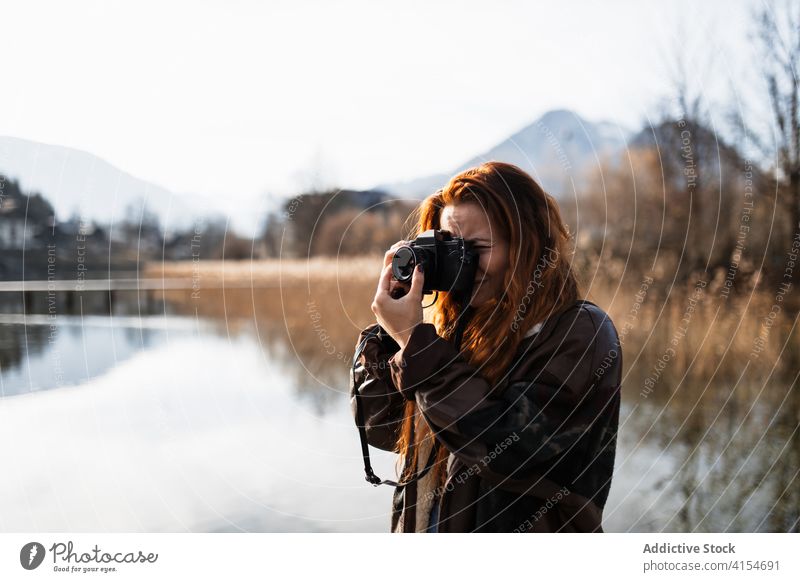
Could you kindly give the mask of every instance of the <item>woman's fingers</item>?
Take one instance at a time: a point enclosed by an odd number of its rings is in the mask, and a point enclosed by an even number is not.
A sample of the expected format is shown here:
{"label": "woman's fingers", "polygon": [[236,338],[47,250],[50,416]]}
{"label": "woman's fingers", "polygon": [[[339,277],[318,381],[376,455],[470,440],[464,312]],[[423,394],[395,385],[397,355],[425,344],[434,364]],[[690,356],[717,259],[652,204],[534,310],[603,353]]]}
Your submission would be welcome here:
{"label": "woman's fingers", "polygon": [[381,273],[378,284],[375,297],[371,306],[373,313],[378,315],[382,304],[385,300],[388,294],[391,280],[391,267],[384,267]]}
{"label": "woman's fingers", "polygon": [[424,276],[424,272],[417,265],[413,271],[411,287],[407,295],[417,301],[421,301],[423,296]]}
{"label": "woman's fingers", "polygon": [[408,244],[408,241],[402,240],[393,244],[388,251],[384,254],[384,267],[388,266],[391,262],[395,252],[398,247]]}
{"label": "woman's fingers", "polygon": [[[413,276],[411,282],[403,282],[395,280],[392,271],[390,264],[383,269],[380,277],[376,294],[375,301],[382,300],[388,295],[391,299],[396,300],[408,295],[413,288]],[[419,283],[420,291],[420,300],[422,296],[421,291],[422,283]]]}
{"label": "woman's fingers", "polygon": [[391,265],[383,267],[385,268],[382,271],[381,276],[379,280],[378,290],[378,294],[384,293],[388,294],[390,290],[391,286],[392,272]]}

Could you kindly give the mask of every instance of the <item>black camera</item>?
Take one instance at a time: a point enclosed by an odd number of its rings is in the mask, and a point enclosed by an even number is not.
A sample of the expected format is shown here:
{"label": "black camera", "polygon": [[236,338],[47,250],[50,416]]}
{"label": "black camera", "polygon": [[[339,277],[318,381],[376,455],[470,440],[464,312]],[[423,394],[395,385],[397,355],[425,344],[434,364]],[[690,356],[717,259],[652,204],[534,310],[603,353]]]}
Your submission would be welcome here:
{"label": "black camera", "polygon": [[[418,264],[423,266],[424,279],[423,292],[446,291],[461,297],[471,292],[478,263],[478,253],[473,248],[472,242],[451,235],[447,230],[428,230],[419,235],[416,239],[396,250],[392,260],[392,274],[397,281],[411,283],[414,269]],[[400,297],[405,292],[401,290]]]}

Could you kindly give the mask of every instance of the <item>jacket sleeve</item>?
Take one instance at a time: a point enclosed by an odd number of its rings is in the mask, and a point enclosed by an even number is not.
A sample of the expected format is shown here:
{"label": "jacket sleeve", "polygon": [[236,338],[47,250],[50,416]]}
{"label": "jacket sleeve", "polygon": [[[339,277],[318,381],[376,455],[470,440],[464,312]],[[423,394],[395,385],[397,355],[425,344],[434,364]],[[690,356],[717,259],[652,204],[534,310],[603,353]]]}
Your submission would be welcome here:
{"label": "jacket sleeve", "polygon": [[433,325],[422,323],[414,329],[405,348],[397,353],[390,362],[392,376],[397,386],[404,394],[413,392],[421,413],[445,446],[469,467],[475,465],[485,476],[520,479],[535,475],[541,464],[574,444],[591,424],[591,387],[594,376],[593,363],[596,349],[594,324],[588,313],[569,323],[570,330],[554,340],[552,352],[540,367],[530,366],[525,381],[498,386],[497,391],[479,375],[479,370],[465,361],[452,344],[437,335]]}
{"label": "jacket sleeve", "polygon": [[403,419],[405,399],[397,390],[390,375],[388,361],[399,349],[399,345],[376,325],[367,328],[361,332],[357,345],[358,347],[370,331],[378,331],[379,336],[369,338],[355,366],[351,371],[350,386],[350,401],[352,414],[357,424],[355,390],[359,392],[368,444],[384,450],[394,451],[400,427]]}

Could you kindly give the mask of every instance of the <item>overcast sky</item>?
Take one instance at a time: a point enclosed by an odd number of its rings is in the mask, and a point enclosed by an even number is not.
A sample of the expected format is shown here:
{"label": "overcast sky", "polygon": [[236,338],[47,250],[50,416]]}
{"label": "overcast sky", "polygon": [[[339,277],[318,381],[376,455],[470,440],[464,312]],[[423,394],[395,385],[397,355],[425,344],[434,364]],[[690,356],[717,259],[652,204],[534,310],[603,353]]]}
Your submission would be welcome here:
{"label": "overcast sky", "polygon": [[322,181],[349,187],[363,187],[447,170],[485,150],[552,108],[571,108],[590,119],[616,121],[633,128],[657,112],[658,100],[670,91],[665,57],[680,45],[694,65],[714,54],[714,74],[693,71],[694,80],[713,98],[723,98],[731,79],[753,63],[747,34],[751,10],[761,2],[457,2],[222,2],[0,2],[2,85],[0,92],[0,134],[89,150],[132,174],[179,192],[218,193],[244,199],[270,192],[282,196],[306,185],[311,172],[320,171]]}

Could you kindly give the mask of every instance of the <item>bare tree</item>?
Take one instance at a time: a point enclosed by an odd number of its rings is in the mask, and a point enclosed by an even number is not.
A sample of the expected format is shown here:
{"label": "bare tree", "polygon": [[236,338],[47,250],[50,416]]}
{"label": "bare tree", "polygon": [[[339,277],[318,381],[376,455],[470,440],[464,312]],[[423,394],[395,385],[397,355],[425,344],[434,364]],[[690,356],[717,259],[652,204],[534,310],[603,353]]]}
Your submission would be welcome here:
{"label": "bare tree", "polygon": [[[788,216],[791,220],[786,247],[790,248],[792,240],[800,226],[800,81],[798,77],[798,65],[800,61],[800,9],[796,2],[784,2],[778,7],[767,4],[757,15],[757,34],[762,53],[761,68],[765,79],[771,107],[773,152],[780,196]],[[798,280],[798,270],[794,270],[794,283]]]}
{"label": "bare tree", "polygon": [[[663,58],[671,85],[667,115],[657,127],[652,128],[661,154],[661,166],[671,206],[669,215],[678,219],[676,227],[681,226],[681,218],[685,218],[683,235],[685,244],[679,269],[682,279],[694,272],[706,272],[729,265],[736,241],[733,225],[742,160],[738,152],[718,134],[713,113],[718,107],[708,99],[709,88],[714,82],[714,73],[717,51],[709,49],[716,44],[714,30],[700,34],[690,34],[682,27],[676,34],[674,45]],[[702,43],[692,42],[692,38],[703,38]],[[704,29],[712,25],[706,22]]]}

